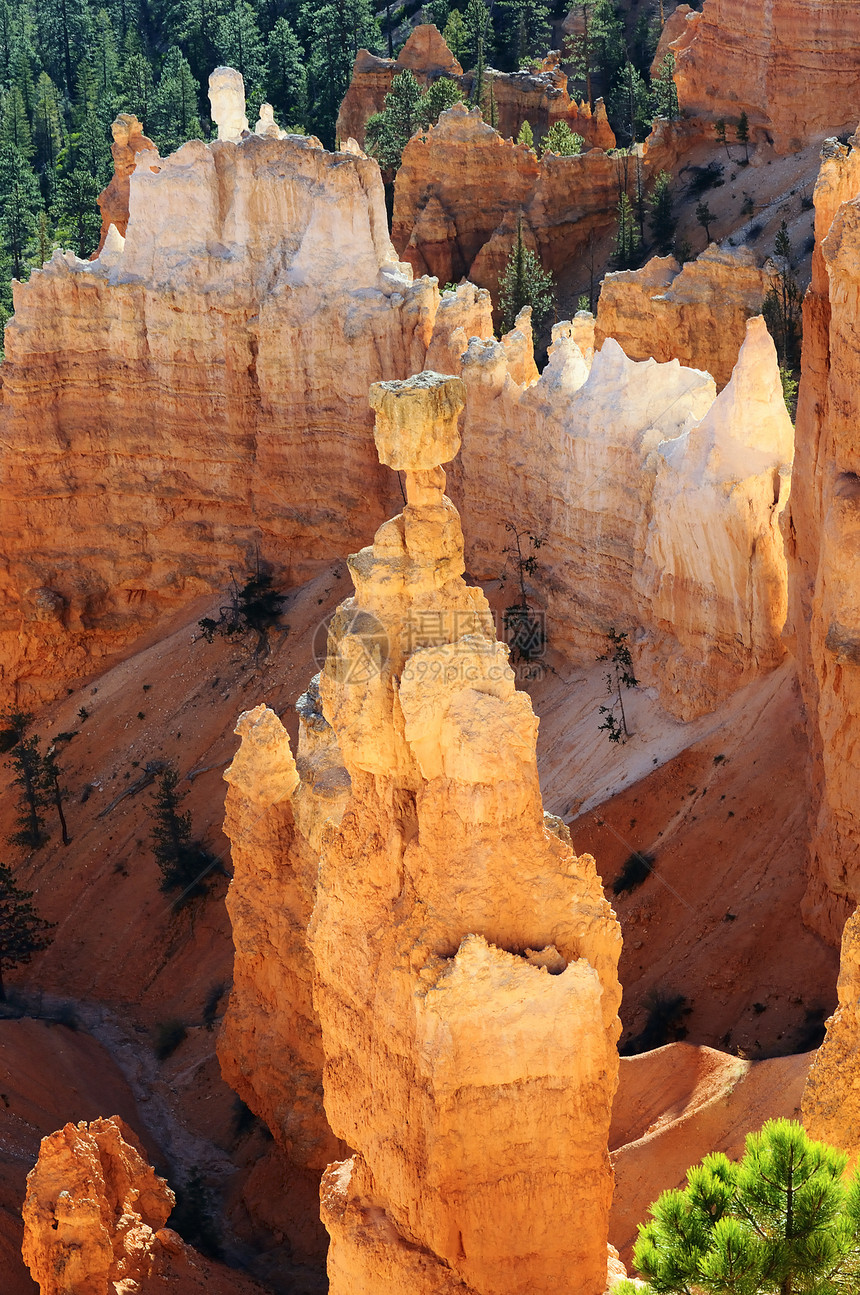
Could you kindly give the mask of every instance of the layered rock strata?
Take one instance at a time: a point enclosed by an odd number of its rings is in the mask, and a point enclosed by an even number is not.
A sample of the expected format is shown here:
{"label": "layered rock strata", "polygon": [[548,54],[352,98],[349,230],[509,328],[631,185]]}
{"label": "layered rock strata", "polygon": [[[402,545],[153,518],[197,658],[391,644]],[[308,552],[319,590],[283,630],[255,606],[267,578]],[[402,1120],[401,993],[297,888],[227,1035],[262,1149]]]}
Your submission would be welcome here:
{"label": "layered rock strata", "polygon": [[640,361],[652,357],[662,362],[676,357],[683,365],[708,371],[714,378],[720,391],[729,381],[745,336],[747,320],[760,312],[771,281],[766,271],[758,267],[752,252],[745,248],[725,251],[713,244],[696,259],[680,266],[672,256],[651,258],[641,269],[607,274],[603,279],[596,315],[595,346],[599,349],[607,335],[615,338],[629,357]]}
{"label": "layered rock strata", "polygon": [[319,1178],[326,1165],[347,1151],[330,1132],[322,1104],[322,1038],[312,999],[312,967],[305,934],[314,903],[321,828],[326,819],[337,820],[349,791],[349,779],[339,759],[331,730],[307,694],[299,707],[302,718],[299,760],[306,777],[300,779],[285,730],[275,714],[264,705],[242,715],[236,730],[243,741],[224,777],[228,783],[224,829],[231,843],[233,875],[227,899],[235,949],[233,984],[217,1047],[223,1077],[269,1129],[288,1161],[294,1203],[305,1202],[307,1210],[297,1209],[292,1247],[295,1256],[324,1254],[325,1232],[308,1225],[316,1210]]}
{"label": "layered rock strata", "polygon": [[[612,1185],[606,1142],[617,1072],[620,932],[589,856],[575,857],[565,827],[542,813],[535,757],[537,723],[526,695],[518,691],[483,593],[464,584],[463,534],[440,467],[457,453],[465,387],[460,379],[427,371],[406,382],[382,382],[370,389],[379,459],[405,476],[406,508],[378,530],[374,543],[348,560],[357,592],[340,606],[329,629],[328,657],[319,682],[322,716],[311,695],[314,741],[301,737],[297,772],[276,718],[262,708],[241,718],[243,745],[230,773],[231,795],[282,802],[291,794],[297,820],[321,842],[316,902],[308,933],[314,964],[314,999],[323,1039],[325,1109],[332,1129],[355,1153],[327,1169],[322,1186],[323,1219],[331,1237],[329,1276],[334,1294],[408,1290],[415,1295],[558,1291],[600,1295],[607,1280],[607,1227]],[[350,797],[328,809],[315,791],[322,770],[335,768],[334,743],[349,777]],[[245,946],[237,937],[237,986],[268,970]],[[236,869],[234,914],[257,881]]]}
{"label": "layered rock strata", "polygon": [[842,936],[837,1009],[827,1022],[826,1036],[812,1063],[802,1098],[802,1116],[804,1125],[809,1135],[846,1151],[853,1165],[860,1154],[860,1024],[860,910],[856,910],[846,923]]}
{"label": "layered rock strata", "polygon": [[[567,89],[568,78],[561,68],[558,52],[548,56],[537,70],[511,73],[486,72],[486,85],[492,85],[494,123],[499,133],[506,138],[516,138],[524,121],[529,121],[537,141],[556,121],[564,121],[593,148],[612,149],[616,143],[602,100],[598,100],[593,111],[588,105],[571,99]],[[408,68],[424,88],[443,75],[458,82],[466,100],[472,95],[474,72],[465,73],[434,25],[422,24],[413,29],[396,60],[381,58],[361,49],[357,55],[350,84],[340,107],[337,123],[337,135],[342,141],[352,137],[363,147],[366,122],[371,115],[382,110],[394,76]]]}
{"label": "layered rock strata", "polygon": [[785,154],[799,149],[806,143],[854,127],[860,108],[860,65],[855,54],[860,34],[860,13],[852,0],[776,0],[763,6],[754,0],[706,0],[701,12],[688,15],[681,35],[670,45],[676,57],[675,78],[682,112],[692,117],[736,123],[742,111],[747,112],[752,138],[772,143],[776,153]]}
{"label": "layered rock strata", "polygon": [[518,691],[483,594],[463,583],[463,541],[457,512],[444,494],[443,464],[460,448],[457,420],[466,396],[462,381],[429,372],[402,383],[377,383],[371,391],[380,461],[405,473],[407,508],[378,531],[373,545],[349,559],[356,593],[341,606],[330,628],[328,657],[320,682],[322,701],[352,780],[352,794],[339,828],[324,842],[310,941],[315,967],[315,998],[323,1033],[325,1106],[332,1127],[356,1152],[350,1160],[329,1170],[323,1184],[323,1218],[331,1234],[330,1281],[333,1292],[410,1291],[541,1292],[566,1288],[596,1295],[606,1285],[606,1220],[612,1186],[605,1145],[616,1074],[619,931],[589,856],[574,857],[565,828],[543,817],[535,759],[537,724],[526,695]]}
{"label": "layered rock strata", "polygon": [[[192,141],[155,165],[147,149],[130,179],[130,216],[125,241],[116,231],[94,262],[59,253],[26,283],[15,285],[15,315],[7,327],[0,424],[2,432],[0,687],[26,705],[53,695],[71,677],[87,673],[196,596],[225,587],[229,574],[255,567],[257,552],[281,581],[302,580],[384,516],[397,489],[382,474],[372,448],[366,402],[368,383],[422,369],[430,352],[448,354],[452,335],[491,335],[487,295],[465,287],[440,315],[440,296],[433,282],[412,283],[412,268],[399,263],[388,237],[383,188],[377,164],[356,154],[329,154],[309,139],[249,136],[237,143]],[[225,130],[237,115],[229,103]]]}
{"label": "layered rock strata", "polygon": [[24,1212],[24,1258],[42,1295],[110,1295],[122,1291],[142,1295],[197,1294],[206,1291],[213,1295],[263,1295],[258,1285],[199,1256],[165,1225],[176,1203],[173,1192],[148,1164],[133,1133],[118,1116],[67,1126],[42,1140],[38,1162],[28,1177]]}
{"label": "layered rock strata", "polygon": [[473,341],[462,360],[467,396],[463,440],[470,450],[454,468],[453,484],[467,531],[475,536],[469,552],[470,569],[479,579],[498,579],[508,538],[505,521],[543,539],[534,576],[526,582],[531,606],[545,615],[548,640],[571,660],[586,664],[603,651],[608,628],[626,629],[636,644],[637,675],[659,689],[664,706],[686,719],[714,708],[721,698],[782,659],[787,575],[779,520],[788,496],[794,434],[782,397],[775,349],[761,318],[752,319],[731,380],[718,397],[710,375],[671,363],[633,362],[610,337],[588,367],[568,325],[556,326],[548,365],[537,382],[516,382],[508,356],[512,343]]}
{"label": "layered rock strata", "polygon": [[858,505],[860,498],[860,445],[856,431],[860,407],[857,377],[860,365],[857,329],[860,295],[856,261],[860,238],[860,151],[857,135],[847,147],[834,140],[826,143],[814,195],[816,208],[812,279],[804,301],[802,373],[796,423],[798,473],[785,534],[791,569],[790,641],[798,659],[810,726],[813,811],[809,888],[804,909],[805,920],[836,944],[846,918],[860,899],[860,818],[855,795],[860,768],[855,732],[860,696],[860,610],[857,603]]}

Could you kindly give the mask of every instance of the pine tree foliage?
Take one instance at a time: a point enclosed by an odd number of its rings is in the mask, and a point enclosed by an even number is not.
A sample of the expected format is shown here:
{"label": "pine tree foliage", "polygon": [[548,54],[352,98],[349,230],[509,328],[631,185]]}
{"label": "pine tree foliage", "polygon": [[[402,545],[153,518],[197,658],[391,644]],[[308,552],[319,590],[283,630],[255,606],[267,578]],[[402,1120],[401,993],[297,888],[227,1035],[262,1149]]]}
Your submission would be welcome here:
{"label": "pine tree foliage", "polygon": [[544,135],[541,144],[542,157],[551,152],[563,156],[578,155],[582,150],[584,142],[583,137],[573,131],[565,121],[556,121]]}
{"label": "pine tree foliage", "polygon": [[517,143],[525,145],[530,148],[534,149],[534,137],[532,128],[528,120],[524,120],[520,128],[517,138]]}
{"label": "pine tree foliage", "polygon": [[462,99],[462,92],[456,82],[448,78],[439,78],[426,91],[422,91],[413,73],[408,69],[394,76],[382,112],[374,114],[368,119],[365,129],[365,146],[368,152],[377,158],[383,171],[396,172],[401,164],[403,149],[415,133],[436,124],[440,113]]}
{"label": "pine tree foliage", "polygon": [[517,237],[500,280],[499,308],[502,318],[502,329],[506,332],[514,328],[518,313],[526,306],[532,306],[532,328],[537,333],[553,310],[555,298],[554,280],[551,272],[543,270],[539,258],[526,245],[523,238],[522,221],[520,217],[517,227]]}
{"label": "pine tree foliage", "polygon": [[622,192],[617,207],[616,231],[614,237],[614,250],[613,259],[618,269],[627,269],[634,268],[639,258],[640,234],[632,204],[627,193]]}
{"label": "pine tree foliage", "polygon": [[30,902],[33,892],[25,889],[16,882],[11,869],[5,864],[0,863],[0,1001],[6,1001],[4,974],[7,970],[29,963],[34,955],[47,947],[53,938],[49,933],[54,924],[42,918]]}
{"label": "pine tree foliage", "polygon": [[671,253],[678,219],[674,214],[673,207],[672,175],[663,169],[656,178],[649,200],[650,213],[649,224],[657,252],[662,256]]}
{"label": "pine tree foliage", "polygon": [[193,839],[191,814],[180,809],[184,793],[177,792],[178,776],[176,770],[169,765],[160,776],[153,799],[154,821],[151,836],[153,852],[162,874],[161,891],[180,890],[185,898],[204,893],[206,888],[204,879],[213,862],[211,857],[201,844]]}
{"label": "pine tree foliage", "polygon": [[[633,1264],[646,1280],[645,1295],[692,1295],[848,1295],[860,1286],[860,1174],[844,1180],[847,1157],[836,1149],[808,1137],[800,1124],[783,1119],[768,1121],[760,1132],[747,1135],[744,1159],[735,1164],[721,1153],[713,1153],[688,1171],[686,1188],[664,1192],[651,1208],[651,1218],[640,1227]],[[630,1282],[618,1287],[619,1295],[631,1295],[638,1289]]]}

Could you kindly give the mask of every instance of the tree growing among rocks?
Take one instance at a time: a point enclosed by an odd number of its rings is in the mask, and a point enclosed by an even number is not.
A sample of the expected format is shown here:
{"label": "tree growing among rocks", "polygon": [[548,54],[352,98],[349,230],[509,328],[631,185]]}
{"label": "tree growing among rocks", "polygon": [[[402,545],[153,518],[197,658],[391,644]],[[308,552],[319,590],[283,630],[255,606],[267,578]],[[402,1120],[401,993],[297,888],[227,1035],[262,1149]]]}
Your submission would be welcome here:
{"label": "tree growing among rocks", "polygon": [[606,731],[609,739],[612,743],[625,742],[631,736],[628,728],[622,690],[637,687],[638,681],[635,676],[630,649],[627,642],[628,634],[613,627],[607,632],[607,650],[597,658],[610,664],[605,676],[607,693],[614,699],[609,706],[599,706],[599,712],[603,718],[598,731]]}
{"label": "tree growing among rocks", "polygon": [[538,256],[524,244],[521,216],[517,224],[517,239],[513,246],[499,284],[500,290],[499,304],[502,317],[502,329],[509,332],[514,326],[519,312],[526,306],[531,306],[533,327],[536,333],[549,316],[554,306],[555,293],[552,272],[543,270]]}
{"label": "tree growing among rocks", "polygon": [[[744,1159],[735,1164],[721,1153],[713,1153],[688,1171],[685,1189],[665,1191],[651,1207],[651,1220],[640,1226],[633,1263],[646,1280],[645,1294],[673,1295],[838,1295],[857,1291],[860,1280],[860,1173],[844,1181],[847,1155],[824,1143],[812,1141],[798,1122],[781,1119],[768,1121],[760,1132],[747,1135]],[[631,1295],[641,1289],[630,1282],[617,1287],[618,1295]]]}
{"label": "tree growing among rocks", "polygon": [[191,812],[181,812],[180,807],[184,794],[177,791],[178,776],[174,767],[168,766],[161,773],[153,800],[155,819],[151,835],[153,852],[162,873],[162,881],[160,887],[161,891],[181,890],[183,898],[203,894],[205,889],[204,877],[215,861],[201,843],[192,838]]}
{"label": "tree growing among rocks", "polygon": [[13,712],[6,715],[10,733],[16,735],[17,739],[11,747],[7,764],[13,771],[13,784],[18,788],[19,802],[17,818],[18,830],[10,836],[10,843],[28,850],[37,849],[45,842],[46,836],[41,812],[44,806],[44,778],[38,736],[26,737],[26,731],[32,720],[32,715],[21,712]]}
{"label": "tree growing among rocks", "polygon": [[6,1002],[4,971],[29,962],[32,957],[50,944],[53,937],[48,934],[54,924],[39,916],[30,901],[33,892],[24,889],[16,883],[11,870],[7,865],[0,863],[0,1002]]}
{"label": "tree growing among rocks", "polygon": [[541,156],[552,153],[564,156],[578,155],[582,150],[584,142],[583,137],[573,131],[565,121],[556,121],[545,134],[541,142]]}

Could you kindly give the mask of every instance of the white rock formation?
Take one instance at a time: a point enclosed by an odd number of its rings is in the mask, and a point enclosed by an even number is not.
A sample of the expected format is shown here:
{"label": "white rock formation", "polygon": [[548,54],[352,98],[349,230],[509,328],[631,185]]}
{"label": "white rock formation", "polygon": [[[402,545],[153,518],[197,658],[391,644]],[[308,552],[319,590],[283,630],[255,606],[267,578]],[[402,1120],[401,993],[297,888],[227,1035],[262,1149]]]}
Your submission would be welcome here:
{"label": "white rock formation", "polygon": [[249,128],[245,108],[245,93],[244,80],[240,72],[230,67],[221,66],[213,70],[209,78],[209,95],[212,119],[218,127],[218,139],[238,143]]}

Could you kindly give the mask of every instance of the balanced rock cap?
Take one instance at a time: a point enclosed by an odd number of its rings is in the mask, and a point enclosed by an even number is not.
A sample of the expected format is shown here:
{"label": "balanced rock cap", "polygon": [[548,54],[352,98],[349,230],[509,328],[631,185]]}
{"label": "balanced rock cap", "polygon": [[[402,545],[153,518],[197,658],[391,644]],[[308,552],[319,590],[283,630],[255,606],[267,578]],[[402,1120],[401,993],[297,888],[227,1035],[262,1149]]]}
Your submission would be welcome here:
{"label": "balanced rock cap", "polygon": [[428,370],[404,380],[377,382],[370,387],[369,403],[376,413],[374,436],[380,462],[395,470],[424,471],[440,466],[456,457],[460,447],[458,417],[465,404],[465,385],[459,377]]}

